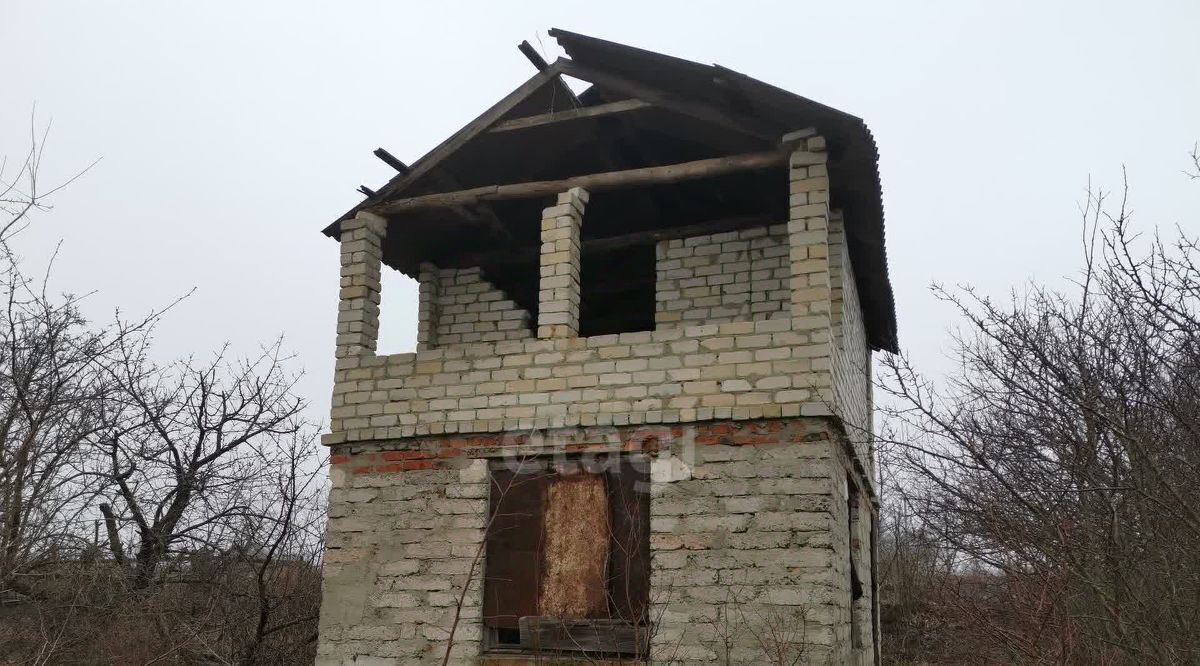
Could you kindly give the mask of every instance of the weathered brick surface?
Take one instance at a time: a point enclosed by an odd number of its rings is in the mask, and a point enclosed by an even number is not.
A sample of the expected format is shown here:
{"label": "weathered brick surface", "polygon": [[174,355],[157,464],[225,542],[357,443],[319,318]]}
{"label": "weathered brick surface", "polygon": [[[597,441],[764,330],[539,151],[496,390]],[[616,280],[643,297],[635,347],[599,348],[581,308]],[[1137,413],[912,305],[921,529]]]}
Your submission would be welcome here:
{"label": "weathered brick surface", "polygon": [[872,419],[873,403],[871,353],[867,343],[865,324],[845,237],[842,215],[834,214],[830,220],[832,326],[834,339],[834,352],[832,369],[836,410],[843,420],[847,432],[861,460],[871,463],[870,442],[873,429]]}
{"label": "weathered brick surface", "polygon": [[531,338],[530,315],[484,278],[480,268],[440,269],[429,265],[420,273],[420,284],[418,332],[428,330],[429,336],[423,339],[419,335],[418,342],[426,344],[420,349],[476,342],[490,342]]}
{"label": "weathered brick surface", "polygon": [[483,536],[487,486],[485,461],[456,460],[452,465],[443,460],[435,469],[430,460],[372,447],[368,449],[335,453],[324,569],[324,594],[320,622],[319,665],[338,666],[367,663],[382,666],[441,662],[460,596],[465,591],[455,643],[453,664],[475,664],[480,651],[480,578],[470,571]]}
{"label": "weathered brick surface", "polygon": [[825,354],[829,342],[814,344],[807,333],[793,331],[790,318],[667,329],[593,337],[458,345],[413,353],[339,359],[328,444],[446,433],[493,432],[574,426],[688,422],[727,418],[746,419],[829,414],[832,406],[823,396],[832,381],[828,364],[820,356],[815,364],[812,353]]}
{"label": "weathered brick surface", "polygon": [[341,227],[341,261],[336,353],[337,358],[351,358],[375,353],[379,326],[379,307],[381,296],[380,276],[382,249],[382,240],[386,233],[386,222],[377,216],[363,212],[352,219],[343,221]]}
{"label": "weathered brick surface", "polygon": [[747,321],[790,317],[789,254],[786,225],[779,225],[662,241],[657,244],[656,327],[677,326],[683,324]]}
{"label": "weathered brick surface", "polygon": [[[386,229],[381,219],[366,215],[344,223],[335,387],[331,417],[332,489],[318,663],[329,666],[439,664],[460,595],[466,590],[452,664],[482,663],[481,574],[470,567],[484,537],[489,460],[530,456],[632,453],[650,458],[653,645],[657,664],[725,664],[711,621],[721,611],[756,623],[779,622],[804,635],[806,664],[873,663],[870,554],[873,491],[868,435],[871,427],[870,353],[841,218],[831,209],[823,139],[803,138],[789,163],[790,212],[786,224],[661,243],[658,248],[656,330],[578,338],[580,236],[588,193],[569,191],[543,213],[536,338],[527,314],[473,269],[446,270],[422,265],[417,353],[376,356],[380,250]],[[754,635],[761,627],[742,627],[731,643],[733,663],[766,663]],[[867,594],[852,603],[849,568],[853,559]]]}
{"label": "weathered brick surface", "polygon": [[666,663],[709,664],[727,663],[724,645],[715,630],[723,613],[734,619],[729,656],[733,663],[768,663],[757,638],[770,626],[782,625],[808,643],[801,664],[846,664],[850,606],[846,504],[846,464],[839,435],[826,419],[813,419],[719,426],[717,430],[754,431],[749,445],[696,446],[694,461],[679,473],[654,475],[651,504],[653,565],[652,598],[660,622],[655,638],[656,656]]}
{"label": "weathered brick surface", "polygon": [[466,587],[463,622],[456,634],[456,664],[477,664],[480,641],[480,588],[470,565],[483,538],[488,460],[518,461],[532,455],[638,452],[650,454],[652,584],[652,653],[664,664],[724,664],[709,622],[719,613],[732,613],[748,622],[733,639],[733,657],[754,664],[762,650],[753,636],[769,622],[785,622],[806,636],[806,664],[845,664],[851,650],[849,557],[853,546],[847,511],[849,466],[840,432],[829,418],[805,418],[689,425],[575,429],[524,434],[438,436],[334,447],[326,567],[327,602],[336,612],[322,613],[322,664],[352,664],[356,655],[395,664],[440,663],[459,594]]}
{"label": "weathered brick surface", "polygon": [[540,282],[539,287],[538,338],[570,338],[578,335],[580,310],[581,228],[584,210],[588,201],[588,191],[578,188],[574,188],[559,195],[556,205],[544,210],[541,225]]}

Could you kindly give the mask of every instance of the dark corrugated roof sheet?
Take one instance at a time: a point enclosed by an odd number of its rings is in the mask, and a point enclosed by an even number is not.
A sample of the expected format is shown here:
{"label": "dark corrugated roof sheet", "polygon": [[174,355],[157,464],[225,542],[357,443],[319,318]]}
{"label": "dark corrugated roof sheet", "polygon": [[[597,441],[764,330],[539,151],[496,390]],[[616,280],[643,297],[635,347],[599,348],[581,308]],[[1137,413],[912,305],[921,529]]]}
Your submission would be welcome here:
{"label": "dark corrugated roof sheet", "polygon": [[[748,146],[759,140],[750,135],[781,137],[789,131],[813,127],[827,140],[832,204],[843,212],[849,248],[864,314],[869,344],[875,349],[898,350],[893,294],[888,275],[877,146],[862,119],[717,65],[706,65],[557,29],[550,31],[574,62],[597,73],[622,78],[675,99],[719,109],[732,123],[754,124],[754,131],[740,136],[681,115],[659,116],[669,110],[643,112],[641,118],[627,122],[645,140],[665,141],[673,134],[708,152],[692,155],[688,160],[724,154],[732,144]],[[562,134],[551,126],[542,127],[540,140],[520,138],[516,133],[468,135],[469,125],[412,165],[413,170],[427,166],[438,173],[416,179],[400,175],[324,230],[336,239],[340,220],[365,207],[404,196],[457,189],[445,180],[447,175],[461,187],[544,178],[543,169],[556,159],[584,173],[645,164],[603,165],[592,155],[580,154],[581,141],[604,141],[603,137],[587,134],[593,126],[583,124]],[[447,227],[428,219],[408,220],[403,244],[389,238],[384,260],[394,267],[410,270],[416,260],[449,259]],[[519,102],[503,117],[519,117],[561,108],[566,101],[554,86],[544,85]],[[596,84],[579,96],[580,104],[589,106],[625,98]],[[497,208],[505,219],[525,219],[540,209],[537,201]],[[458,234],[450,245],[463,245],[469,255],[471,243],[487,243],[485,236]],[[460,134],[467,140],[447,149]],[[701,195],[689,203],[708,205]],[[672,122],[668,131],[660,124],[664,118]],[[677,162],[682,153],[668,150]]]}
{"label": "dark corrugated roof sheet", "polygon": [[718,65],[706,65],[554,28],[550,33],[573,60],[587,66],[614,72],[679,96],[727,106],[731,110],[780,125],[785,131],[814,126],[829,144],[831,160],[829,166],[834,198],[843,211],[858,288],[865,315],[871,347],[896,352],[898,345],[893,294],[888,274],[882,199],[878,168],[878,151],[871,132],[859,118]]}

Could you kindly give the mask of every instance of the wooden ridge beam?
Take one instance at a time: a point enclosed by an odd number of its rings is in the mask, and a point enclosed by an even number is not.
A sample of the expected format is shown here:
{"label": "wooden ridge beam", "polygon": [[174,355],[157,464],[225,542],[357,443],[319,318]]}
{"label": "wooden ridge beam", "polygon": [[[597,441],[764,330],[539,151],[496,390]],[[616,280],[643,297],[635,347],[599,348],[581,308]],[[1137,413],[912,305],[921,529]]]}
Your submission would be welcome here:
{"label": "wooden ridge beam", "polygon": [[543,71],[550,66],[547,62],[527,40],[523,40],[518,46],[519,49],[534,66],[539,72]]}
{"label": "wooden ridge beam", "polygon": [[616,102],[558,112],[539,114],[500,122],[487,131],[493,133],[510,131],[586,118],[609,116],[647,108],[654,105],[637,99],[629,99]]}
{"label": "wooden ridge beam", "polygon": [[613,91],[629,97],[641,99],[656,105],[702,121],[762,139],[776,140],[782,132],[779,128],[762,120],[737,113],[725,108],[698,100],[684,99],[629,79],[585,66],[568,59],[559,58],[554,64],[560,68],[562,74],[586,81],[601,88]]}
{"label": "wooden ridge beam", "polygon": [[[530,61],[539,72],[547,71],[551,66],[530,43],[528,40],[524,40],[517,46],[524,56]],[[555,84],[571,103],[573,107],[579,107],[580,103],[577,96],[560,76],[555,78]]]}
{"label": "wooden ridge beam", "polygon": [[582,175],[563,179],[488,186],[405,198],[372,207],[372,212],[384,215],[394,214],[417,209],[440,208],[482,202],[545,197],[555,195],[574,187],[579,187],[595,192],[631,187],[673,183],[706,178],[743,171],[763,169],[786,165],[789,153],[784,147],[766,151],[707,159],[668,165]]}

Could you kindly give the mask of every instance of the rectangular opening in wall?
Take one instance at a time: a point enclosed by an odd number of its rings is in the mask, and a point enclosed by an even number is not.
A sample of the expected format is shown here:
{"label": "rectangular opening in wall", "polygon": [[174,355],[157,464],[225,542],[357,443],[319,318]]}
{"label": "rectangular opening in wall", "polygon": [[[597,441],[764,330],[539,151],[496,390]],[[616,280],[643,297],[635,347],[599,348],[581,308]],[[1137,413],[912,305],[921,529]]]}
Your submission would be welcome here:
{"label": "rectangular opening in wall", "polygon": [[847,477],[848,498],[847,503],[848,514],[847,518],[848,534],[848,566],[850,597],[851,640],[853,648],[861,648],[863,644],[860,602],[864,595],[864,591],[859,569],[861,565],[860,557],[861,541],[859,537],[859,510],[860,496],[856,483],[852,477]]}
{"label": "rectangular opening in wall", "polygon": [[648,461],[642,457],[613,457],[589,460],[498,462],[491,471],[489,514],[485,538],[484,620],[488,650],[551,655],[587,654],[596,657],[620,657],[644,655],[648,638],[649,550],[649,506]]}
{"label": "rectangular opening in wall", "polygon": [[653,330],[654,326],[656,267],[654,245],[636,245],[629,247],[585,253],[581,260],[580,335],[585,337],[626,332]]}
{"label": "rectangular opening in wall", "polygon": [[379,310],[379,329],[376,353],[385,355],[415,351],[417,345],[417,328],[414,324],[418,317],[418,282],[399,271],[384,264],[381,268],[381,288]]}

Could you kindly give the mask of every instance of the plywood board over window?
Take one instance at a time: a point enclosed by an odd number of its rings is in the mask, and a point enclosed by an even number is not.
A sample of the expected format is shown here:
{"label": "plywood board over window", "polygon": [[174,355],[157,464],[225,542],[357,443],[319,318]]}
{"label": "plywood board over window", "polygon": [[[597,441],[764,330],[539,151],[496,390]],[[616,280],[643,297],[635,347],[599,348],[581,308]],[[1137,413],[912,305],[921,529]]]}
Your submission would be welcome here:
{"label": "plywood board over window", "polygon": [[492,471],[485,567],[484,618],[492,649],[549,652],[591,652],[616,655],[639,654],[645,650],[649,566],[648,463],[641,457],[613,457],[596,460],[497,464]]}
{"label": "plywood board over window", "polygon": [[547,486],[543,530],[545,537],[543,553],[544,566],[539,603],[541,615],[574,619],[603,619],[608,617],[607,577],[610,546],[610,513],[606,498],[604,475],[579,471],[566,475],[559,475]]}

